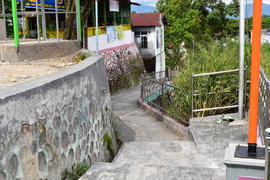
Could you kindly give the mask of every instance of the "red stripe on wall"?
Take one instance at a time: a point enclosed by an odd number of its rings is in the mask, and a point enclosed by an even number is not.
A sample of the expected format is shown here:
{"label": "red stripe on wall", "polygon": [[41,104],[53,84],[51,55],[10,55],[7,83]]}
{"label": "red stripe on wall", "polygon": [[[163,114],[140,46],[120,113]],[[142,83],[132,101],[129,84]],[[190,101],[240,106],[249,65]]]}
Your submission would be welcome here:
{"label": "red stripe on wall", "polygon": [[100,50],[100,53],[105,53],[109,51],[112,51],[124,48],[133,47],[131,46],[136,46],[136,43],[132,43],[130,44],[121,45],[116,47],[115,47],[102,50]]}

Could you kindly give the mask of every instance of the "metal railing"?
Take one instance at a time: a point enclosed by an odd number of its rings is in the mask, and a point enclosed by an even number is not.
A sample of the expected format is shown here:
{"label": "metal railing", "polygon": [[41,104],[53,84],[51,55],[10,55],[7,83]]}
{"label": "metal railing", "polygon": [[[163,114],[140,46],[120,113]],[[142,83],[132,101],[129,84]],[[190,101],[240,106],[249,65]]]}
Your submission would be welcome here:
{"label": "metal railing", "polygon": [[[197,74],[192,74],[191,80],[192,92],[192,118],[195,115],[193,114],[202,116],[209,115],[213,115],[217,114],[228,113],[236,111],[239,106],[238,101],[239,77],[239,69],[232,70],[222,71],[216,72]],[[247,90],[247,86],[246,75],[245,77],[245,103],[246,101]],[[246,68],[245,71],[246,73]]]}
{"label": "metal railing", "polygon": [[160,81],[168,81],[170,80],[167,75],[165,71],[162,71],[158,72],[146,73],[143,75],[143,79],[144,78]]}
{"label": "metal railing", "polygon": [[165,71],[161,71],[157,72],[147,73],[144,74],[144,78],[148,78],[149,80],[149,78],[154,80],[163,81],[170,81],[175,77],[178,72],[179,71],[172,71],[169,70]]}
{"label": "metal railing", "polygon": [[265,180],[269,180],[270,178],[270,168],[269,164],[270,160],[270,128],[269,130],[270,122],[270,82],[267,77],[262,68],[260,71],[260,78],[259,97],[259,134],[262,138],[262,144],[266,145],[265,146]]}
{"label": "metal railing", "polygon": [[151,76],[143,76],[142,79],[141,84],[142,82],[141,89],[141,98],[143,102],[149,105],[155,109],[184,125],[188,127],[189,123],[190,110],[182,109],[180,105],[178,104],[183,102],[179,101],[183,95],[187,95],[188,93],[184,90],[178,88],[174,86],[170,85],[170,81],[164,79],[161,81],[154,78],[151,78]]}
{"label": "metal railing", "polygon": [[[17,1],[17,6],[15,7],[16,13],[12,14],[11,10],[9,10],[7,5],[11,2],[6,0],[1,0],[0,5],[0,17],[3,21],[3,25],[4,35],[3,41],[0,43],[9,43],[13,40],[18,38],[21,42],[25,42],[38,40],[38,44],[42,41],[47,41],[50,39],[63,40],[60,36],[61,29],[65,29],[59,26],[64,23],[63,18],[65,19],[67,14],[74,15],[76,19],[76,24],[74,30],[76,26],[76,32],[77,40],[80,40],[81,25],[80,14],[80,4],[79,0],[75,0],[75,9],[68,11],[64,8],[64,4],[59,4],[58,0],[51,1],[52,4],[48,4],[43,0],[36,0],[32,1],[22,0]],[[11,35],[8,35],[8,26],[15,26],[14,30],[18,31],[19,37],[15,37],[15,32],[12,32]],[[30,17],[36,26],[36,28],[30,30],[29,27]],[[12,24],[12,17],[18,20],[18,24]],[[55,33],[55,37],[48,37],[53,34],[53,30]],[[50,19],[50,24],[47,23],[48,19]],[[35,21],[33,21],[34,19],[35,16]]]}
{"label": "metal railing", "polygon": [[261,68],[260,75],[260,79],[259,98],[259,118],[260,136],[264,138],[262,138],[262,142],[264,145],[265,140],[264,131],[269,127],[270,123],[270,102],[270,82],[267,78],[263,70]]}

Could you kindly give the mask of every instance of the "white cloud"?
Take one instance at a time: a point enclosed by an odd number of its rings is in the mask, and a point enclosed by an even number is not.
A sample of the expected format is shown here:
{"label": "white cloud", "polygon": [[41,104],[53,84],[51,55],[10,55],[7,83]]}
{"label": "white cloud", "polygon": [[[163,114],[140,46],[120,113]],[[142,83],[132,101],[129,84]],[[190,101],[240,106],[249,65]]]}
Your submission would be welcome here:
{"label": "white cloud", "polygon": [[135,2],[142,4],[151,6],[155,7],[156,3],[158,0],[132,0]]}
{"label": "white cloud", "polygon": [[[263,3],[266,4],[270,4],[270,0],[263,0]],[[253,0],[247,0],[248,5],[249,4],[252,4],[253,2]]]}
{"label": "white cloud", "polygon": [[[270,0],[263,0],[263,3],[266,4],[270,4]],[[247,4],[252,4],[253,2],[253,0],[246,0]],[[232,0],[222,0],[227,4],[229,4],[231,1]]]}

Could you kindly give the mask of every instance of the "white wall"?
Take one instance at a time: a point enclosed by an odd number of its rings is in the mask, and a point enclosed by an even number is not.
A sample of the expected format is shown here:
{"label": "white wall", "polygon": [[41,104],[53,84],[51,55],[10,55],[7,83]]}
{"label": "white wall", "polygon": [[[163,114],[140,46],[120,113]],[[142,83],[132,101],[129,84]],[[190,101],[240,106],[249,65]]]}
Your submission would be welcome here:
{"label": "white wall", "polygon": [[155,70],[156,72],[165,71],[166,69],[166,62],[165,58],[166,58],[165,52],[164,37],[164,27],[162,22],[161,21],[162,26],[158,27],[156,27],[156,41],[158,37],[159,39],[159,44],[158,49],[157,47],[155,53],[156,59],[156,70]]}
{"label": "white wall", "polygon": [[[144,59],[150,59],[155,58],[155,65],[156,69],[155,70],[156,72],[165,71],[166,67],[165,57],[164,34],[164,26],[162,22],[161,21],[161,26],[151,27],[135,27],[134,26],[133,31],[138,32],[148,32],[147,36],[148,38],[148,48],[146,49],[142,49],[140,46],[140,39],[142,38],[138,38],[138,40],[135,36],[135,40],[137,44],[140,49],[141,55],[143,58]],[[159,45],[157,48],[157,37],[159,40]],[[140,35],[140,37],[143,36],[145,35]]]}
{"label": "white wall", "polygon": [[[130,30],[126,31],[124,31],[124,39],[122,40],[117,40],[113,42],[108,42],[107,38],[107,34],[103,34],[98,36],[99,42],[99,50],[102,50],[119,46],[123,45],[128,44],[134,43],[134,32],[133,32]],[[88,49],[92,51],[96,51],[96,36],[91,36],[93,37],[88,37]]]}
{"label": "white wall", "polygon": [[148,47],[147,49],[143,49],[140,47],[139,46],[140,42],[137,41],[136,43],[137,43],[141,53],[141,56],[145,59],[149,58],[150,59],[154,57],[155,57],[156,53],[156,32],[155,27],[134,27],[133,31],[134,29],[135,33],[136,31],[141,32],[148,32],[147,37],[148,43]]}

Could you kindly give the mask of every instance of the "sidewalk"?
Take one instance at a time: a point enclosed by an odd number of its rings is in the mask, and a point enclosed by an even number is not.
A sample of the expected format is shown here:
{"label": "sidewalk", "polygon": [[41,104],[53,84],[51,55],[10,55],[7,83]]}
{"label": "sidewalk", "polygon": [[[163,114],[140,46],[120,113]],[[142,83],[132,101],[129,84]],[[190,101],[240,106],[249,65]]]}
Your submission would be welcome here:
{"label": "sidewalk", "polygon": [[[140,95],[140,91],[139,87],[135,87],[137,88],[132,88],[124,91],[112,97],[112,103],[114,115],[118,117],[123,123],[133,130],[135,134],[134,141],[158,141],[179,140],[184,137],[180,137],[175,134],[169,129],[160,121],[150,115],[144,110],[140,108],[138,102]],[[128,134],[123,132],[122,134]]]}

